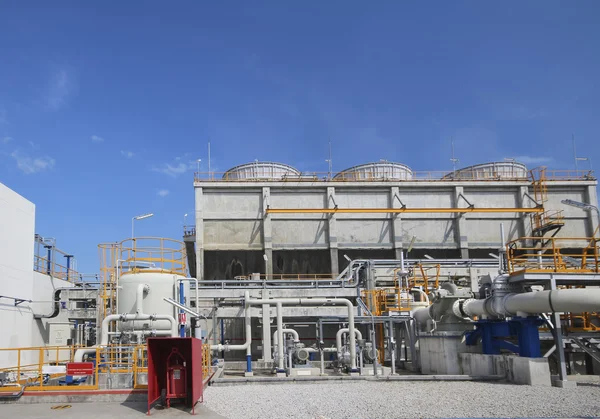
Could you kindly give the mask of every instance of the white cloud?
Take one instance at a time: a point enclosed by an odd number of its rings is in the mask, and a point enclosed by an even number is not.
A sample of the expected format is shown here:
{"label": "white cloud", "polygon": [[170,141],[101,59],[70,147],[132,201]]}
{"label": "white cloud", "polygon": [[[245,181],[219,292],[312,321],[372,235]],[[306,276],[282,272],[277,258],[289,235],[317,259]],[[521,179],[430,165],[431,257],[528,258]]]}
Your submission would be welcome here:
{"label": "white cloud", "polygon": [[157,193],[158,196],[163,197],[167,197],[165,196],[169,195],[169,190],[163,189],[162,189],[157,192]]}
{"label": "white cloud", "polygon": [[48,156],[42,156],[34,157],[24,154],[17,150],[15,150],[10,155],[16,162],[19,169],[26,174],[32,174],[47,170],[49,170],[53,168],[55,164],[55,160]]}
{"label": "white cloud", "polygon": [[92,142],[99,143],[104,142],[105,140],[104,138],[96,135],[93,135],[90,137]]}
{"label": "white cloud", "polygon": [[130,151],[121,150],[121,153],[124,157],[128,158],[132,158],[134,155],[134,153]]}
{"label": "white cloud", "polygon": [[187,154],[183,156],[175,158],[175,163],[171,164],[170,163],[166,163],[158,167],[151,168],[152,170],[157,172],[162,173],[174,178],[196,168],[194,162],[190,162],[186,163],[181,161],[187,156]]}
{"label": "white cloud", "polygon": [[549,157],[537,156],[518,156],[513,158],[518,162],[520,162],[528,165],[533,164],[540,164],[549,163],[553,161],[553,158]]}
{"label": "white cloud", "polygon": [[0,140],[1,143],[3,144],[7,144],[12,141],[13,141],[13,138],[8,136],[6,136]]}
{"label": "white cloud", "polygon": [[51,81],[47,89],[44,100],[47,108],[51,110],[56,111],[66,105],[68,97],[72,92],[74,88],[74,83],[71,76],[65,69],[62,69],[53,74]]}

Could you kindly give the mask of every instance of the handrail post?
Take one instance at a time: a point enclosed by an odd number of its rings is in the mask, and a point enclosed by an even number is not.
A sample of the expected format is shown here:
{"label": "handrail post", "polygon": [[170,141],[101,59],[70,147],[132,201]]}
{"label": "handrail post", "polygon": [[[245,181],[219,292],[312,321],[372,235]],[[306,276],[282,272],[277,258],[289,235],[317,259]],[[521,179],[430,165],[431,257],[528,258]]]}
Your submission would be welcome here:
{"label": "handrail post", "polygon": [[38,369],[39,385],[40,389],[43,385],[43,374],[42,376],[43,360],[44,357],[43,352],[43,348],[39,348],[38,355]]}
{"label": "handrail post", "polygon": [[556,251],[555,243],[555,239],[553,238],[551,238],[553,255],[554,263],[554,272],[557,272],[558,270],[558,259]]}

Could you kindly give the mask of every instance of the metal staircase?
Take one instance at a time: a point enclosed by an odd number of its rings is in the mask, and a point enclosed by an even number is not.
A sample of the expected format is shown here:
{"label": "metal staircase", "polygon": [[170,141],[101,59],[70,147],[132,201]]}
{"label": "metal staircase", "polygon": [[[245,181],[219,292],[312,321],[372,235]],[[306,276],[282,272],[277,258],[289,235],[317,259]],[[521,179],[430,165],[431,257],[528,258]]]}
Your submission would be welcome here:
{"label": "metal staircase", "polygon": [[600,362],[600,350],[597,343],[591,343],[592,338],[576,337],[570,337],[571,340],[584,352],[594,359],[595,361]]}

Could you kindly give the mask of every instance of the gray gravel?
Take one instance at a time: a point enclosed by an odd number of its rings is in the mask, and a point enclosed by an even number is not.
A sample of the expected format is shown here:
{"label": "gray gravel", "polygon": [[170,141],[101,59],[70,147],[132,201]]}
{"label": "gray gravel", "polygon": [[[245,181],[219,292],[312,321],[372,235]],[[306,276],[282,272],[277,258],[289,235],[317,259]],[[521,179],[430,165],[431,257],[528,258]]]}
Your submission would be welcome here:
{"label": "gray gravel", "polygon": [[309,418],[327,419],[366,418],[439,418],[492,417],[592,417],[600,415],[600,386],[596,384],[569,389],[523,386],[495,383],[457,382],[362,382],[269,384],[207,387],[204,397],[206,407],[230,419]]}

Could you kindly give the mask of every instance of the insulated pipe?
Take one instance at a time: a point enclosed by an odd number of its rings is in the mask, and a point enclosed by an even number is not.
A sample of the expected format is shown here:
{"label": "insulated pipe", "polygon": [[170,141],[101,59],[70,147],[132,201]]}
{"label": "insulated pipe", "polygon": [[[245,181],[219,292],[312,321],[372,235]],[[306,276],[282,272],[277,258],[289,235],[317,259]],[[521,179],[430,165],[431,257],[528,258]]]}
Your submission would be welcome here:
{"label": "insulated pipe", "polygon": [[462,311],[470,317],[485,315],[490,317],[509,316],[515,316],[521,314],[534,314],[554,312],[570,312],[575,313],[600,311],[600,289],[591,289],[564,289],[548,291],[530,292],[519,294],[510,294],[503,297],[492,297],[485,300],[469,300],[463,301]]}
{"label": "insulated pipe", "polygon": [[172,316],[155,314],[151,315],[147,314],[116,314],[107,316],[103,321],[101,328],[101,340],[100,344],[92,347],[79,349],[74,353],[74,362],[82,362],[84,355],[94,353],[96,352],[97,347],[103,347],[108,345],[109,337],[108,327],[111,322],[120,320],[123,321],[148,320],[168,320],[171,324],[171,329],[170,333],[171,337],[177,337],[177,322]]}
{"label": "insulated pipe", "polygon": [[[342,335],[349,332],[349,328],[342,328],[337,331],[336,336],[336,346],[338,354],[341,358],[342,346]],[[354,333],[355,333],[357,339],[361,340],[363,339],[362,334],[359,329],[354,329]]]}
{"label": "insulated pipe", "polygon": [[[341,298],[286,298],[264,299],[250,299],[248,290],[245,294],[246,301],[251,305],[271,304],[276,303],[278,310],[278,329],[282,330],[281,307],[283,305],[310,306],[331,304],[332,305],[346,305],[348,309],[348,317],[350,340],[351,364],[351,372],[357,372],[356,359],[355,324],[354,319],[354,310],[355,308],[350,300]],[[279,341],[283,341],[283,332],[278,335]],[[279,352],[283,349],[282,345],[278,345],[280,346]],[[280,362],[283,358],[282,356]]]}
{"label": "insulated pipe", "polygon": [[418,309],[414,311],[412,315],[415,320],[420,324],[425,324],[428,320],[432,319],[432,318],[430,310],[431,305],[427,307],[423,307]]}
{"label": "insulated pipe", "polygon": [[394,326],[392,321],[390,319],[389,326],[389,335],[391,347],[391,374],[395,376],[396,370],[395,366],[396,350],[396,343],[394,335]]}
{"label": "insulated pipe", "polygon": [[276,306],[277,328],[277,333],[278,341],[282,343],[278,347],[278,367],[277,372],[284,372],[284,354],[283,335],[283,331],[282,308],[282,303],[277,301]]}
{"label": "insulated pipe", "polygon": [[[293,329],[282,329],[282,332],[292,334],[294,338],[294,342],[299,342],[299,335],[297,331]],[[276,345],[278,344],[278,336],[277,338],[278,331],[275,331],[273,334],[273,344]]]}
{"label": "insulated pipe", "polygon": [[144,293],[149,291],[149,286],[146,284],[139,284],[137,288],[136,295],[136,312],[138,315],[143,313],[143,299]]}
{"label": "insulated pipe", "polygon": [[100,346],[106,346],[108,343],[108,332],[109,324],[113,321],[125,321],[148,320],[168,320],[171,324],[171,337],[177,337],[177,323],[175,319],[169,315],[151,314],[115,314],[107,316],[103,321],[101,328],[101,341]]}
{"label": "insulated pipe", "polygon": [[245,332],[246,340],[244,344],[238,345],[229,345],[217,344],[210,347],[212,351],[220,351],[241,350],[246,350],[247,368],[247,372],[251,372],[251,343],[252,339],[251,332],[251,320],[250,305],[248,304],[248,300],[246,297],[245,302]]}
{"label": "insulated pipe", "polygon": [[425,301],[429,306],[430,302],[429,298],[427,294],[424,290],[423,290],[419,288],[413,288],[409,291],[417,291],[424,296],[425,300]]}

